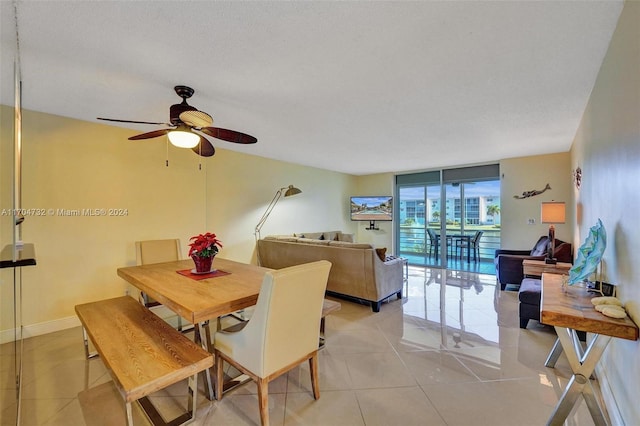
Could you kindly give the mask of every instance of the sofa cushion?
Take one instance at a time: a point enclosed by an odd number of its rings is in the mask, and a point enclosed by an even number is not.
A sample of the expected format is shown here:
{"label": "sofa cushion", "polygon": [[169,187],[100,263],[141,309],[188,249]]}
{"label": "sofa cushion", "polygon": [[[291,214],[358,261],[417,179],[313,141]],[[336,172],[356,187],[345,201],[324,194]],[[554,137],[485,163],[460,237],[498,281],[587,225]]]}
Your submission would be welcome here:
{"label": "sofa cushion", "polygon": [[328,232],[324,232],[323,235],[325,240],[334,241],[338,241],[338,234],[342,233],[339,231],[330,231]]}
{"label": "sofa cushion", "polygon": [[289,235],[275,235],[273,236],[269,236],[265,237],[265,239],[282,241],[295,242],[297,241],[297,238]]}
{"label": "sofa cushion", "polygon": [[328,245],[330,241],[318,239],[304,238],[297,238],[296,241],[300,243],[312,244],[317,245]]}
{"label": "sofa cushion", "polygon": [[558,246],[559,240],[556,239],[556,244],[554,253],[554,257],[560,262],[573,263],[572,244],[568,243],[560,243]]}
{"label": "sofa cushion", "polygon": [[313,239],[320,240],[323,235],[323,233],[321,232],[307,232],[303,233],[299,233],[295,234],[297,237],[302,238]]}
{"label": "sofa cushion", "polygon": [[549,238],[545,236],[544,236],[539,239],[533,248],[530,253],[531,256],[540,256],[546,254],[549,240]]}
{"label": "sofa cushion", "polygon": [[336,246],[345,248],[366,249],[370,249],[374,248],[369,244],[359,243],[354,243],[342,241],[330,241],[328,242],[329,246]]}
{"label": "sofa cushion", "polygon": [[[571,244],[555,238],[555,250],[553,256],[562,262],[572,263],[572,246]],[[548,248],[549,240],[548,236],[542,236],[538,241],[530,253],[531,256],[539,256],[546,255]]]}
{"label": "sofa cushion", "polygon": [[340,233],[336,236],[338,237],[338,241],[344,242],[355,243],[354,234],[350,234]]}
{"label": "sofa cushion", "polygon": [[385,248],[376,248],[376,253],[382,262],[385,262],[386,260],[386,253],[387,249]]}

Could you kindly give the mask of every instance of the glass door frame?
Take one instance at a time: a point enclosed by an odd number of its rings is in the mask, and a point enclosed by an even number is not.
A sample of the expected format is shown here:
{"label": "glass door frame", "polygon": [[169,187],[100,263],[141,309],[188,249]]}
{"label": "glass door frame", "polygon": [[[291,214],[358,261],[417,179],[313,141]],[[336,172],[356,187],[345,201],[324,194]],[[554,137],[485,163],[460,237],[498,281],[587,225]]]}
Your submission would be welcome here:
{"label": "glass door frame", "polygon": [[[449,248],[455,250],[456,241],[451,239],[452,248],[448,245],[447,228],[447,193],[451,194],[450,200],[459,199],[459,229],[457,233],[466,237],[465,231],[468,220],[467,214],[470,213],[476,219],[481,220],[483,216],[482,211],[478,213],[478,219],[474,215],[475,209],[467,204],[465,186],[469,184],[495,180],[500,182],[499,164],[490,164],[486,165],[464,167],[453,169],[443,169],[403,175],[396,175],[395,184],[395,215],[397,219],[394,227],[395,237],[395,252],[400,256],[408,256],[410,261],[414,251],[405,243],[407,232],[403,229],[406,218],[406,200],[419,202],[419,200],[401,199],[402,188],[423,188],[424,216],[424,226],[421,238],[424,243],[422,252],[415,252],[415,256],[425,260],[421,263],[425,266],[447,269],[449,262]],[[432,262],[428,247],[430,243],[428,232],[430,219],[434,216],[430,202],[428,189],[439,185],[439,230],[438,247],[439,257],[434,257]],[[452,201],[450,218],[455,224],[456,214],[456,202]],[[449,234],[455,234],[454,230],[449,229]],[[484,206],[480,201],[479,210]],[[417,234],[410,234],[415,237],[421,237]],[[452,189],[458,189],[454,195]],[[472,230],[474,222],[469,224]],[[465,253],[461,253],[461,262]],[[467,270],[463,266],[460,270]],[[469,192],[474,195],[474,190]]]}

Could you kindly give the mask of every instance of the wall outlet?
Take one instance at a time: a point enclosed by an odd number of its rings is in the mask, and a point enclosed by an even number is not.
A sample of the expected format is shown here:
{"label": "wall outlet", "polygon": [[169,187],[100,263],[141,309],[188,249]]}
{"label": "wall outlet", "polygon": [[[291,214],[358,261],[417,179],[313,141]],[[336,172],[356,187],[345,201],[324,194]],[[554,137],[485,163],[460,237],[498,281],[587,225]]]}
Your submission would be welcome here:
{"label": "wall outlet", "polygon": [[527,220],[527,224],[529,225],[533,225],[535,224],[535,220],[534,218],[530,218]]}

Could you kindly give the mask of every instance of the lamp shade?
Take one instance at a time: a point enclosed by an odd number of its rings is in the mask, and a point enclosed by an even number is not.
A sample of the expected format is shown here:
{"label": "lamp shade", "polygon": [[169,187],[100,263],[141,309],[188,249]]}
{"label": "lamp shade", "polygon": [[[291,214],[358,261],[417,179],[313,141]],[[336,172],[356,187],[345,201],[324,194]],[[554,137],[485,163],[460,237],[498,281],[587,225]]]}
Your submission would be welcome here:
{"label": "lamp shade", "polygon": [[292,186],[294,185],[289,185],[286,189],[285,194],[284,192],[284,197],[287,197],[301,193],[302,191],[296,187]]}
{"label": "lamp shade", "polygon": [[[302,191],[292,185],[287,186],[289,187],[283,187],[277,190],[274,196],[255,228],[255,234],[256,241],[260,239],[260,231],[266,221],[277,203],[283,196],[287,197],[301,193]],[[259,253],[258,250],[258,264],[261,264]]]}
{"label": "lamp shade", "polygon": [[541,223],[565,223],[565,219],[566,211],[564,202],[543,202],[541,206]]}
{"label": "lamp shade", "polygon": [[184,125],[181,125],[175,130],[170,131],[168,134],[169,141],[175,146],[182,148],[193,148],[197,146],[200,141],[200,136],[194,133],[192,133],[188,127]]}

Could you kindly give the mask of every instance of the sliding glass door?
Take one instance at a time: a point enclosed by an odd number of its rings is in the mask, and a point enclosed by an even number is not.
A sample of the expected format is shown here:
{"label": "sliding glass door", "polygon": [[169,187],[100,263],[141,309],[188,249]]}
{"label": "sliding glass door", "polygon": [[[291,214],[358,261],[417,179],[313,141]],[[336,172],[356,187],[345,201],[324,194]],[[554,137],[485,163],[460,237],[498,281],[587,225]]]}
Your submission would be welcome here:
{"label": "sliding glass door", "polygon": [[401,175],[396,176],[397,217],[396,226],[397,243],[396,254],[409,259],[410,264],[492,273],[489,265],[495,249],[499,247],[500,235],[500,191],[499,170],[497,165],[492,165]]}
{"label": "sliding glass door", "polygon": [[439,238],[442,226],[441,219],[441,193],[440,172],[427,172],[414,176],[408,174],[402,182],[397,182],[396,191],[396,196],[398,208],[396,231],[398,247],[396,251],[400,256],[408,258],[411,264],[438,266],[441,260],[442,249]]}

